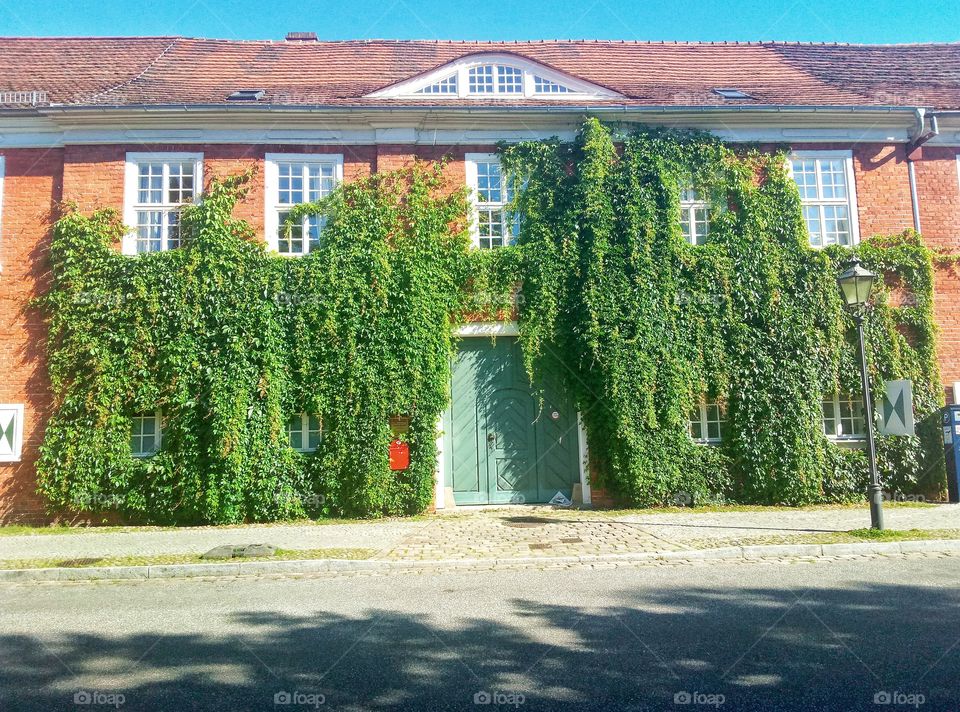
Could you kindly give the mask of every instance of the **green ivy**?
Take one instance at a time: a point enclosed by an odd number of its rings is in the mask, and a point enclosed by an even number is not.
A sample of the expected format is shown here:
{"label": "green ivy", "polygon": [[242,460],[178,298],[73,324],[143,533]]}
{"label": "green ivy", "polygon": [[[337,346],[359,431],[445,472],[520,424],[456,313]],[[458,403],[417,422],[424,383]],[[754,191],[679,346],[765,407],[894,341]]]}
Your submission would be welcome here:
{"label": "green ivy", "polygon": [[[377,175],[342,187],[329,200],[297,210],[323,213],[328,221],[320,247],[299,260],[271,255],[246,223],[231,217],[234,204],[243,193],[246,176],[213,183],[200,204],[186,208],[182,216],[183,249],[128,258],[111,247],[124,232],[113,211],[101,211],[88,218],[72,210],[56,223],[51,248],[53,286],[43,300],[49,319],[49,368],[56,400],[38,468],[40,490],[52,506],[76,509],[117,509],[128,516],[156,522],[236,522],[334,514],[401,514],[421,511],[432,501],[437,420],[446,402],[453,320],[462,310],[469,272],[465,190],[446,192],[440,166]],[[164,415],[162,449],[153,457],[135,460],[130,453],[131,415],[158,410]],[[286,422],[299,411],[320,414],[325,434],[317,451],[304,455],[288,447]],[[389,417],[409,416],[410,469],[394,473],[388,466]]]}
{"label": "green ivy", "polygon": [[[546,355],[563,355],[569,389],[574,393],[588,432],[594,476],[615,495],[634,504],[661,504],[688,500],[799,504],[864,498],[866,469],[862,452],[842,449],[823,436],[821,398],[836,392],[860,392],[852,323],[839,296],[835,278],[851,249],[810,250],[796,186],[787,174],[785,152],[735,151],[707,133],[613,127],[589,120],[573,144],[545,140],[502,147],[507,170],[527,182],[514,207],[522,219],[514,279],[523,285],[518,318],[528,369],[533,375]],[[863,241],[855,250],[867,266],[887,275],[868,320],[868,350],[874,384],[893,378],[912,378],[920,423],[918,438],[879,438],[881,473],[886,487],[894,491],[938,493],[943,485],[943,466],[935,422],[941,402],[933,314],[933,253],[912,233]],[[705,395],[726,402],[728,421],[720,448],[697,446],[687,434],[687,413]],[[692,185],[712,203],[708,244],[692,247],[681,235],[679,195],[683,185]],[[891,284],[908,292],[904,305],[890,305]]]}
{"label": "green ivy", "polygon": [[[249,176],[214,181],[200,204],[184,208],[182,249],[130,259],[113,248],[125,230],[112,210],[85,216],[71,209],[55,225],[50,254],[53,285],[41,302],[49,321],[48,360],[55,401],[38,464],[39,489],[53,508],[118,511],[132,520],[181,523],[260,521],[327,514],[376,515],[421,512],[432,500],[438,419],[447,401],[454,328],[462,319],[518,317],[524,356],[530,375],[559,358],[587,429],[595,482],[625,501],[648,505],[693,500],[800,504],[863,499],[867,474],[862,452],[834,446],[821,432],[821,398],[836,391],[859,392],[859,377],[851,321],[843,309],[834,279],[850,249],[811,250],[783,152],[735,151],[709,134],[609,126],[590,120],[575,142],[528,142],[503,148],[505,167],[525,182],[514,207],[523,220],[517,246],[488,252],[469,249],[466,191],[445,185],[442,164],[380,174],[345,185],[319,203],[297,207],[286,224],[317,213],[326,221],[320,246],[298,260],[270,254],[248,224],[231,216]],[[920,424],[917,438],[879,438],[879,458],[886,489],[934,494],[944,486],[936,413],[942,404],[933,319],[933,254],[914,233],[866,240],[855,249],[867,266],[887,276],[868,319],[868,351],[875,385],[888,378],[912,378]],[[687,433],[687,413],[705,395],[725,401],[729,418],[721,447],[696,446]],[[679,229],[679,186],[689,183],[710,200],[712,218],[707,245],[690,246]],[[161,410],[164,442],[156,455],[138,460],[130,452],[131,416]],[[316,452],[303,454],[287,446],[286,420],[300,411],[320,414],[325,434]],[[388,466],[389,418],[409,415],[410,469],[394,473]]]}

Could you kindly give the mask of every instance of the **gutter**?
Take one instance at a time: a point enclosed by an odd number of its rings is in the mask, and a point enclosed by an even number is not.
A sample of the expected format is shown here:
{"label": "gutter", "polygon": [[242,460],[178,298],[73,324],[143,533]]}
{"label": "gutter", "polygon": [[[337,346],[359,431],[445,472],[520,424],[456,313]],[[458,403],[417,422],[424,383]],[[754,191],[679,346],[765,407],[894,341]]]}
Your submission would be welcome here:
{"label": "gutter", "polygon": [[255,111],[282,112],[357,111],[393,113],[403,111],[416,111],[470,113],[539,113],[618,113],[637,112],[666,114],[685,113],[880,113],[892,114],[916,112],[916,108],[900,106],[822,105],[682,105],[674,106],[631,104],[599,105],[554,105],[534,106],[486,105],[482,106],[394,105],[387,106],[363,104],[256,104],[252,102],[248,104],[158,104],[96,105],[54,105],[30,109],[44,115],[73,113],[83,111],[107,112],[112,111],[179,111],[190,112],[211,110],[233,112]]}

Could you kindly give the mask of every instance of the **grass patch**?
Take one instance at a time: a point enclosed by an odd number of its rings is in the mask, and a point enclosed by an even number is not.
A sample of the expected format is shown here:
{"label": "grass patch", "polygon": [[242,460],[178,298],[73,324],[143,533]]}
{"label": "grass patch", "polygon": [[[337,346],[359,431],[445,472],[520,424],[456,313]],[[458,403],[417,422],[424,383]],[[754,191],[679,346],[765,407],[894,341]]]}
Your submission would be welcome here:
{"label": "grass patch", "polygon": [[[735,512],[781,512],[848,510],[869,510],[869,503],[865,502],[845,504],[827,504],[798,506],[750,505],[730,504],[726,505],[714,504],[691,507],[677,507],[673,506],[642,508],[607,509],[592,510],[604,516],[615,517],[634,515],[722,513]],[[931,508],[941,503],[933,502],[896,501],[884,501],[883,508]]]}
{"label": "grass patch", "polygon": [[396,517],[373,519],[363,519],[333,518],[290,520],[266,523],[244,523],[240,524],[191,526],[109,525],[82,524],[68,525],[64,524],[37,526],[14,524],[0,526],[0,536],[34,536],[94,533],[156,532],[160,531],[244,529],[280,527],[285,526],[322,526],[344,524],[361,524],[407,522],[424,520],[433,515],[420,514],[403,517]]}
{"label": "grass patch", "polygon": [[200,554],[164,554],[160,555],[66,559],[59,558],[49,559],[21,559],[0,561],[0,569],[67,568],[77,568],[113,566],[143,566],[169,564],[220,563],[235,563],[247,561],[268,561],[322,559],[340,559],[359,560],[368,559],[376,553],[375,549],[357,548],[322,548],[320,549],[296,550],[278,549],[274,556],[254,557],[246,557],[218,560],[202,559]]}
{"label": "grass patch", "polygon": [[923,529],[899,530],[877,530],[870,528],[863,528],[848,531],[843,533],[849,540],[858,541],[893,541],[935,539],[960,539],[960,530],[954,529],[941,530]]}
{"label": "grass patch", "polygon": [[931,540],[951,540],[960,539],[960,529],[932,529],[886,530],[881,531],[866,528],[844,531],[748,536],[726,539],[701,539],[684,541],[681,543],[696,549],[707,549],[728,546],[751,546],[797,544],[821,544],[902,541]]}

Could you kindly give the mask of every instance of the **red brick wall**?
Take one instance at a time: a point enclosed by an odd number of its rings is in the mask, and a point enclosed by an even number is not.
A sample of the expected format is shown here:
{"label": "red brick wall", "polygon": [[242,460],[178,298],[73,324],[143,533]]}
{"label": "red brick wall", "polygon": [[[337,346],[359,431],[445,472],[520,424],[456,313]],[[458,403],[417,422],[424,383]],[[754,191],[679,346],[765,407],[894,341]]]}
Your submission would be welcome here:
{"label": "red brick wall", "polygon": [[[44,330],[36,315],[25,306],[28,300],[43,289],[51,207],[59,199],[76,202],[84,212],[101,207],[123,208],[124,160],[127,152],[203,152],[205,180],[254,168],[248,195],[235,212],[263,233],[263,158],[265,153],[343,153],[345,180],[408,165],[417,157],[432,161],[448,155],[451,160],[445,172],[454,186],[465,182],[464,154],[494,152],[493,145],[428,147],[404,145],[354,146],[250,145],[233,144],[135,145],[121,146],[71,146],[64,149],[7,150],[3,200],[0,291],[0,402],[26,404],[24,456],[22,463],[0,465],[0,521],[38,521],[45,518],[35,492],[34,465],[50,400],[43,356]],[[806,149],[853,149],[861,236],[895,232],[912,227],[912,212],[904,147],[880,145],[823,144]],[[917,166],[924,234],[930,243],[960,250],[960,197],[954,149],[926,149]],[[941,361],[946,384],[960,378],[960,310],[952,308],[960,294],[960,277],[950,271],[938,274],[937,316],[942,330]]]}
{"label": "red brick wall", "polygon": [[[923,147],[920,159],[914,164],[920,200],[920,214],[922,234],[929,245],[960,253],[960,183],[958,179],[957,148]],[[948,402],[953,402],[952,383],[960,380],[960,273],[957,267],[937,269],[935,315],[940,328],[939,359]]]}
{"label": "red brick wall", "polygon": [[5,167],[0,225],[0,358],[0,403],[24,403],[25,416],[23,457],[20,463],[0,463],[0,521],[38,521],[44,518],[43,506],[35,491],[34,465],[43,433],[43,424],[50,410],[50,399],[44,356],[45,329],[37,312],[29,307],[29,300],[44,289],[47,268],[46,263],[52,207],[61,197],[63,149],[22,149],[3,151]]}

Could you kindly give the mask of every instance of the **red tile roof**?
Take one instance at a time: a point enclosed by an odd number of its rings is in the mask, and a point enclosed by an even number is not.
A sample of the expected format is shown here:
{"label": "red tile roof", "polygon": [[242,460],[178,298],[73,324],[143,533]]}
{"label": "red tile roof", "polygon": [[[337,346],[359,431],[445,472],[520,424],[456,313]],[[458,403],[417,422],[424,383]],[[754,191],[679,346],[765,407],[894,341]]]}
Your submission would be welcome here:
{"label": "red tile roof", "polygon": [[[647,43],[604,41],[542,41],[517,43],[377,40],[339,42],[235,41],[170,37],[129,38],[0,38],[0,91],[46,91],[50,103],[76,105],[225,104],[227,95],[238,89],[265,89],[264,105],[410,105],[410,100],[364,98],[367,94],[471,54],[492,52],[516,54],[619,92],[627,99],[616,104],[669,106],[758,104],[801,105],[925,106],[939,109],[960,108],[960,44],[885,45],[881,46],[774,43]],[[719,87],[739,88],[756,98],[752,101],[727,101],[710,91]],[[458,100],[475,107],[477,100]]]}

